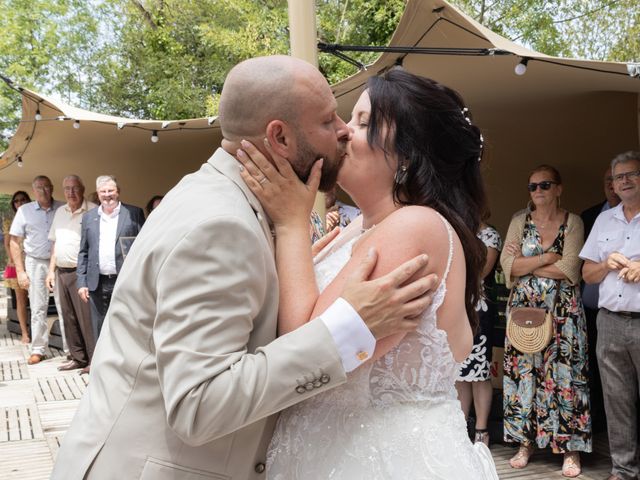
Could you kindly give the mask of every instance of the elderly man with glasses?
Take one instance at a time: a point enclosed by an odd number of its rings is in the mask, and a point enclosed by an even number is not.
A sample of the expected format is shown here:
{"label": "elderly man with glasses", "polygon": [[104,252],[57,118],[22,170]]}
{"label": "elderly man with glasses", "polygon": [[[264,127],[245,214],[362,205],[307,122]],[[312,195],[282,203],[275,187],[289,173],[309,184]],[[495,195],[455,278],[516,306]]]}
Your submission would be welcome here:
{"label": "elderly man with glasses", "polygon": [[81,300],[76,287],[77,277],[76,271],[81,235],[81,224],[84,213],[98,206],[84,199],[85,188],[81,179],[76,175],[69,175],[63,179],[63,191],[67,203],[56,211],[49,235],[49,240],[53,242],[49,271],[46,282],[51,291],[56,291],[58,297],[64,325],[64,332],[71,357],[70,361],[58,367],[58,370],[71,370],[87,367],[90,363],[95,345],[95,340],[91,320],[89,305]]}
{"label": "elderly man with glasses", "polygon": [[603,387],[605,408],[612,462],[612,471],[609,480],[633,480],[640,474],[640,466],[637,456],[638,442],[637,401],[640,392],[638,382],[640,375],[640,152],[629,151],[615,157],[611,164],[613,187],[621,201],[619,205],[601,213],[596,220],[589,236],[580,254],[585,261],[583,268],[583,277],[587,284],[599,283],[599,310],[597,319],[598,337],[596,350]]}
{"label": "elderly man with glasses", "polygon": [[[46,285],[46,281],[51,253],[51,246],[48,236],[55,212],[64,203],[52,199],[53,187],[49,178],[41,175],[34,178],[32,184],[35,201],[25,204],[18,209],[10,229],[10,247],[12,256],[14,260],[19,284],[21,288],[28,290],[31,310],[31,327],[32,337],[31,354],[28,360],[29,365],[37,364],[45,358],[45,349],[48,345],[49,335],[47,320],[47,312],[49,300],[49,292]],[[23,247],[25,255],[24,263],[22,253]],[[19,239],[24,239],[22,246]]]}

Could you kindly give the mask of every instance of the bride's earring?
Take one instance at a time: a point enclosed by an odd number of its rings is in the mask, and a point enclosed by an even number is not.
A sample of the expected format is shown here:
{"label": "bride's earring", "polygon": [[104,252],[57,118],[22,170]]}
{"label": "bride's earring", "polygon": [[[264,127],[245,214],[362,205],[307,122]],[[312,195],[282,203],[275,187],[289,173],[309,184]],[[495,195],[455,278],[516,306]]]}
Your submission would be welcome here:
{"label": "bride's earring", "polygon": [[406,183],[407,177],[407,166],[402,164],[396,172],[394,178],[394,183],[398,185],[402,185]]}

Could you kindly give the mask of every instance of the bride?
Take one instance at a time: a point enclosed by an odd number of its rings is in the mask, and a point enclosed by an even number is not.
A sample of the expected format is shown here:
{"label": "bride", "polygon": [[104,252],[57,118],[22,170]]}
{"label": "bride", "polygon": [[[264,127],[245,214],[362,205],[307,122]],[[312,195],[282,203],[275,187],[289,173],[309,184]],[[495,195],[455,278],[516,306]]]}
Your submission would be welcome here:
{"label": "bride", "polygon": [[434,81],[395,68],[378,77],[372,77],[353,110],[349,125],[350,139],[337,182],[363,212],[312,260],[308,220],[319,181],[321,160],[316,163],[306,184],[299,181],[287,161],[276,156],[266,143],[273,165],[253,146],[245,142],[238,156],[243,165],[242,176],[270,215],[276,230],[276,256],[280,285],[279,333],[285,333],[301,325],[300,319],[312,319],[333,303],[350,273],[373,246],[380,254],[373,276],[383,275],[407,259],[424,252],[430,256],[428,273],[436,273],[441,280],[430,308],[424,312],[417,331],[388,337],[378,342],[373,358],[349,375],[347,383],[285,410],[279,418],[267,457],[267,475],[270,480],[321,479],[498,479],[489,449],[482,443],[472,444],[467,435],[465,420],[456,395],[455,382],[459,366],[471,350],[476,317],[475,308],[484,253],[475,236],[485,198],[479,162],[483,150],[480,130],[471,123],[459,94]]}

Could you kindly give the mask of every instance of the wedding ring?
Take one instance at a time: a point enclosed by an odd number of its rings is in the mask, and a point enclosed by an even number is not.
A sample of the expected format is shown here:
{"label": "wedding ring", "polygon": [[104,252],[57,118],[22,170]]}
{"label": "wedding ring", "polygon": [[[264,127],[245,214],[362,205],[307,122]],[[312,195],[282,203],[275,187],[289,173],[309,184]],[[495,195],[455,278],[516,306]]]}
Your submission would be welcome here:
{"label": "wedding ring", "polygon": [[268,181],[267,177],[265,176],[264,176],[258,181],[261,185]]}

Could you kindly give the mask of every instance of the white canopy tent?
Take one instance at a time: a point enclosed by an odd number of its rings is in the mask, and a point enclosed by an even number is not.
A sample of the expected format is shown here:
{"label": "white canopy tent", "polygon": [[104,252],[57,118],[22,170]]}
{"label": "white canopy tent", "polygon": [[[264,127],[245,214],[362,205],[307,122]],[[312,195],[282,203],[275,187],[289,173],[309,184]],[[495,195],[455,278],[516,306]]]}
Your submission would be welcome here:
{"label": "white canopy tent", "polygon": [[[143,206],[154,194],[164,194],[185,174],[198,168],[213,152],[221,139],[220,130],[213,118],[170,121],[138,120],[109,116],[76,108],[38,93],[22,89],[22,120],[0,162],[0,193],[11,193],[19,188],[31,192],[31,180],[40,173],[50,177],[54,185],[54,196],[62,199],[61,182],[66,175],[73,173],[84,179],[87,193],[95,191],[94,181],[98,175],[113,174],[117,177],[122,190],[122,197],[125,202]],[[158,142],[153,142],[151,136],[157,131]],[[36,121],[38,111],[42,119]]]}
{"label": "white canopy tent", "polygon": [[[576,213],[602,198],[601,177],[607,164],[616,153],[639,148],[639,106],[640,78],[629,76],[626,64],[555,58],[526,49],[495,34],[442,0],[409,0],[404,14],[390,44],[403,52],[385,52],[373,65],[333,87],[341,116],[347,120],[352,107],[370,77],[400,62],[409,71],[433,78],[458,90],[467,102],[475,122],[483,131],[486,147],[486,176],[493,213],[492,223],[504,230],[512,213],[526,205],[526,172],[540,163],[551,163],[561,170],[565,185],[563,204]],[[90,192],[92,179],[101,174],[112,173],[119,177],[125,201],[142,205],[153,195],[166,192],[183,175],[195,169],[210,156],[220,141],[220,131],[214,120],[208,118],[168,122],[124,119],[81,110],[28,90],[22,90],[22,121],[0,163],[0,192],[9,193],[19,188],[29,189],[31,179],[38,174],[49,174],[57,188],[65,175],[75,173],[84,178]],[[523,57],[529,59],[526,74],[518,77],[513,70]],[[427,55],[401,47],[435,48]],[[478,49],[474,55],[461,55],[461,49]],[[158,131],[159,141],[153,144],[150,139],[154,129]],[[80,129],[73,129],[74,120],[80,120]],[[43,120],[34,120],[38,108]],[[483,55],[491,49],[498,55]]]}

